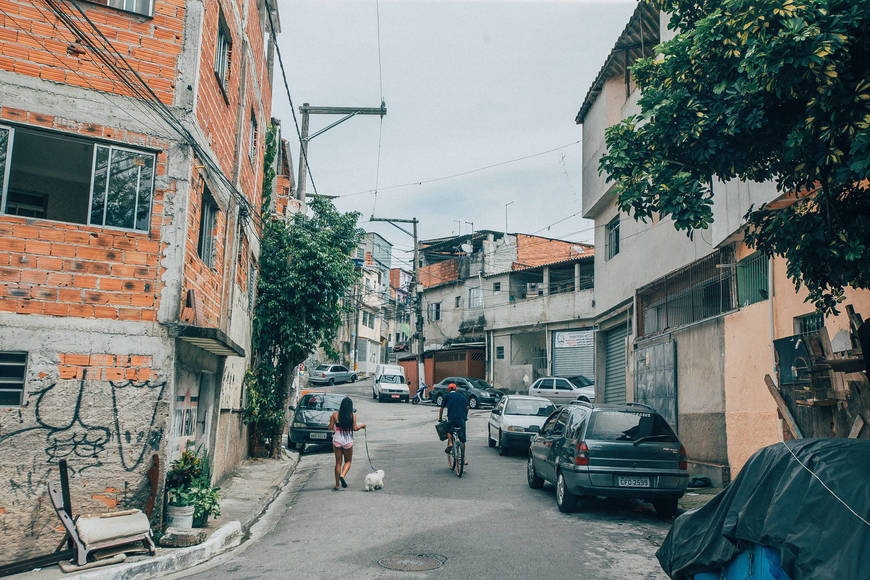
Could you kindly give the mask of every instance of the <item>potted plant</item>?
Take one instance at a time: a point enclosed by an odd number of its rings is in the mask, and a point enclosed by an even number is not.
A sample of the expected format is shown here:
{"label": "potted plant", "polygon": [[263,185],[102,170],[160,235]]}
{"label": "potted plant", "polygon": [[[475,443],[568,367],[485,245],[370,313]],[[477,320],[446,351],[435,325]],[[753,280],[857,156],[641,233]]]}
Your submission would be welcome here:
{"label": "potted plant", "polygon": [[198,454],[190,450],[185,450],[178,459],[173,462],[167,476],[166,484],[168,505],[167,510],[167,525],[180,528],[191,528],[194,514],[193,495],[194,483],[202,478],[202,461]]}
{"label": "potted plant", "polygon": [[218,517],[221,515],[218,491],[219,488],[207,486],[209,487],[199,487],[191,489],[191,502],[194,509],[193,518],[193,527],[205,527],[209,516]]}

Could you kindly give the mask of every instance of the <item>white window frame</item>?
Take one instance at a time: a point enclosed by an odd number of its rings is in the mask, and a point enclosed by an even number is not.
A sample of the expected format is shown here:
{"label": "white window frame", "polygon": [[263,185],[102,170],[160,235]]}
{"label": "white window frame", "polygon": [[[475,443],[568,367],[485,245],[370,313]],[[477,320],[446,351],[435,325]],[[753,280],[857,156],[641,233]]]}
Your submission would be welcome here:
{"label": "white window frame", "polygon": [[[197,254],[207,267],[213,269],[216,262],[216,252],[214,240],[217,223],[217,219],[220,209],[216,201],[213,197],[208,188],[204,186],[202,193],[200,207],[200,216],[197,249]],[[207,236],[204,236],[203,227],[206,223],[206,210],[209,210],[208,221],[209,219],[209,232]]]}
{"label": "white window frame", "polygon": [[214,72],[221,88],[224,92],[225,99],[227,97],[226,92],[229,86],[231,64],[232,46],[233,42],[231,33],[222,10],[219,13],[214,62]]}
{"label": "white window frame", "polygon": [[254,110],[252,108],[250,119],[249,142],[249,158],[253,165],[255,158],[257,148],[258,136],[258,124]]}
{"label": "white window frame", "polygon": [[620,226],[621,220],[618,214],[605,225],[605,241],[606,251],[605,255],[607,260],[614,258],[620,252]]}
{"label": "white window frame", "polygon": [[481,288],[478,286],[474,287],[468,288],[468,308],[482,308],[482,297]]}
{"label": "white window frame", "polygon": [[[154,12],[154,0],[149,0],[148,5],[147,12],[141,12],[127,7],[128,4],[135,4],[130,0],[86,0],[92,3],[124,12],[150,18],[153,18]],[[114,2],[116,4],[121,4],[120,6],[111,4]]]}
{"label": "white window frame", "polygon": [[427,304],[427,316],[429,322],[435,322],[441,320],[441,302],[435,302]]}
{"label": "white window frame", "polygon": [[[86,222],[82,223],[59,220],[48,218],[32,218],[46,221],[87,226],[119,231],[149,234],[151,230],[151,222],[156,185],[157,156],[154,152],[96,140],[60,131],[46,130],[38,127],[22,126],[22,130],[65,138],[89,144],[92,148],[92,157]],[[117,151],[124,151],[151,158],[151,188],[149,194],[148,214],[146,220],[146,229],[139,229],[135,227],[137,210],[141,194],[139,190],[141,182],[144,176],[140,167],[137,177],[136,199],[133,211],[134,228],[130,228],[105,224],[106,210],[106,205],[103,212],[103,223],[92,223],[91,218],[91,212],[93,205],[97,154],[100,147],[108,149],[106,184],[103,194],[107,199],[111,180],[111,174],[112,152]],[[5,167],[0,168],[3,174],[3,179],[0,185],[0,215],[13,215],[6,213],[12,154],[16,129],[15,126],[0,124],[0,131],[5,130],[9,132],[5,154]]]}

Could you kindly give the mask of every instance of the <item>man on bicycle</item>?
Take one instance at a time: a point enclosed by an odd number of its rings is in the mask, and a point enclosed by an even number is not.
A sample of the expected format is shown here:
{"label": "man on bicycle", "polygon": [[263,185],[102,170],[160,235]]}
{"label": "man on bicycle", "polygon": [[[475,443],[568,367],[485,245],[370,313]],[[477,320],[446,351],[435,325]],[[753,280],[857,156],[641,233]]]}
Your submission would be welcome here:
{"label": "man on bicycle", "polygon": [[[439,422],[442,420],[444,409],[447,408],[447,419],[451,428],[458,428],[459,439],[465,452],[464,446],[466,439],[466,427],[468,403],[467,399],[461,394],[457,392],[455,383],[448,384],[448,394],[443,398],[441,407],[439,411]],[[452,451],[453,439],[452,432],[448,432],[448,445],[445,451],[448,455]],[[465,464],[468,463],[466,459]]]}

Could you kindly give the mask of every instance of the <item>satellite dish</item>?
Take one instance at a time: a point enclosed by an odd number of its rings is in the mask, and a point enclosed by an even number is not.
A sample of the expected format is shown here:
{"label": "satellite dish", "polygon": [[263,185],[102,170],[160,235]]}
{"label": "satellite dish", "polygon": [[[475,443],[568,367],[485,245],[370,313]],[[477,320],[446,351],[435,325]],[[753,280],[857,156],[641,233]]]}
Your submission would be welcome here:
{"label": "satellite dish", "polygon": [[468,254],[472,253],[473,249],[472,245],[467,243],[465,243],[460,246],[461,250],[467,254]]}

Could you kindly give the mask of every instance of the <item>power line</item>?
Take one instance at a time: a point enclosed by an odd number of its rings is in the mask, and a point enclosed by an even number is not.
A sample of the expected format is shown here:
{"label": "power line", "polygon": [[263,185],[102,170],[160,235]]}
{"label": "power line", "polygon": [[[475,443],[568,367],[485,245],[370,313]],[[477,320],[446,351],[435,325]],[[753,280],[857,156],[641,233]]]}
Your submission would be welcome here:
{"label": "power line", "polygon": [[[315,194],[317,194],[317,188],[312,175],[306,150],[303,144],[303,140],[297,117],[295,108],[289,88],[281,51],[278,44],[273,20],[271,4],[268,0],[264,0],[269,21],[270,27],[270,35],[278,57],[279,65],[286,93],[287,94],[294,123],[301,150],[308,176]],[[300,187],[299,183],[296,188]]]}
{"label": "power line", "polygon": [[[433,178],[429,178],[401,184],[392,185],[380,188],[379,191],[384,191],[413,186],[418,186],[464,176],[472,174],[489,169],[525,160],[541,156],[577,145],[581,142],[578,140],[571,143],[556,147],[543,151],[507,160],[490,164],[472,169],[453,174]],[[336,198],[343,198],[373,193],[371,189],[344,194],[335,195]]]}

